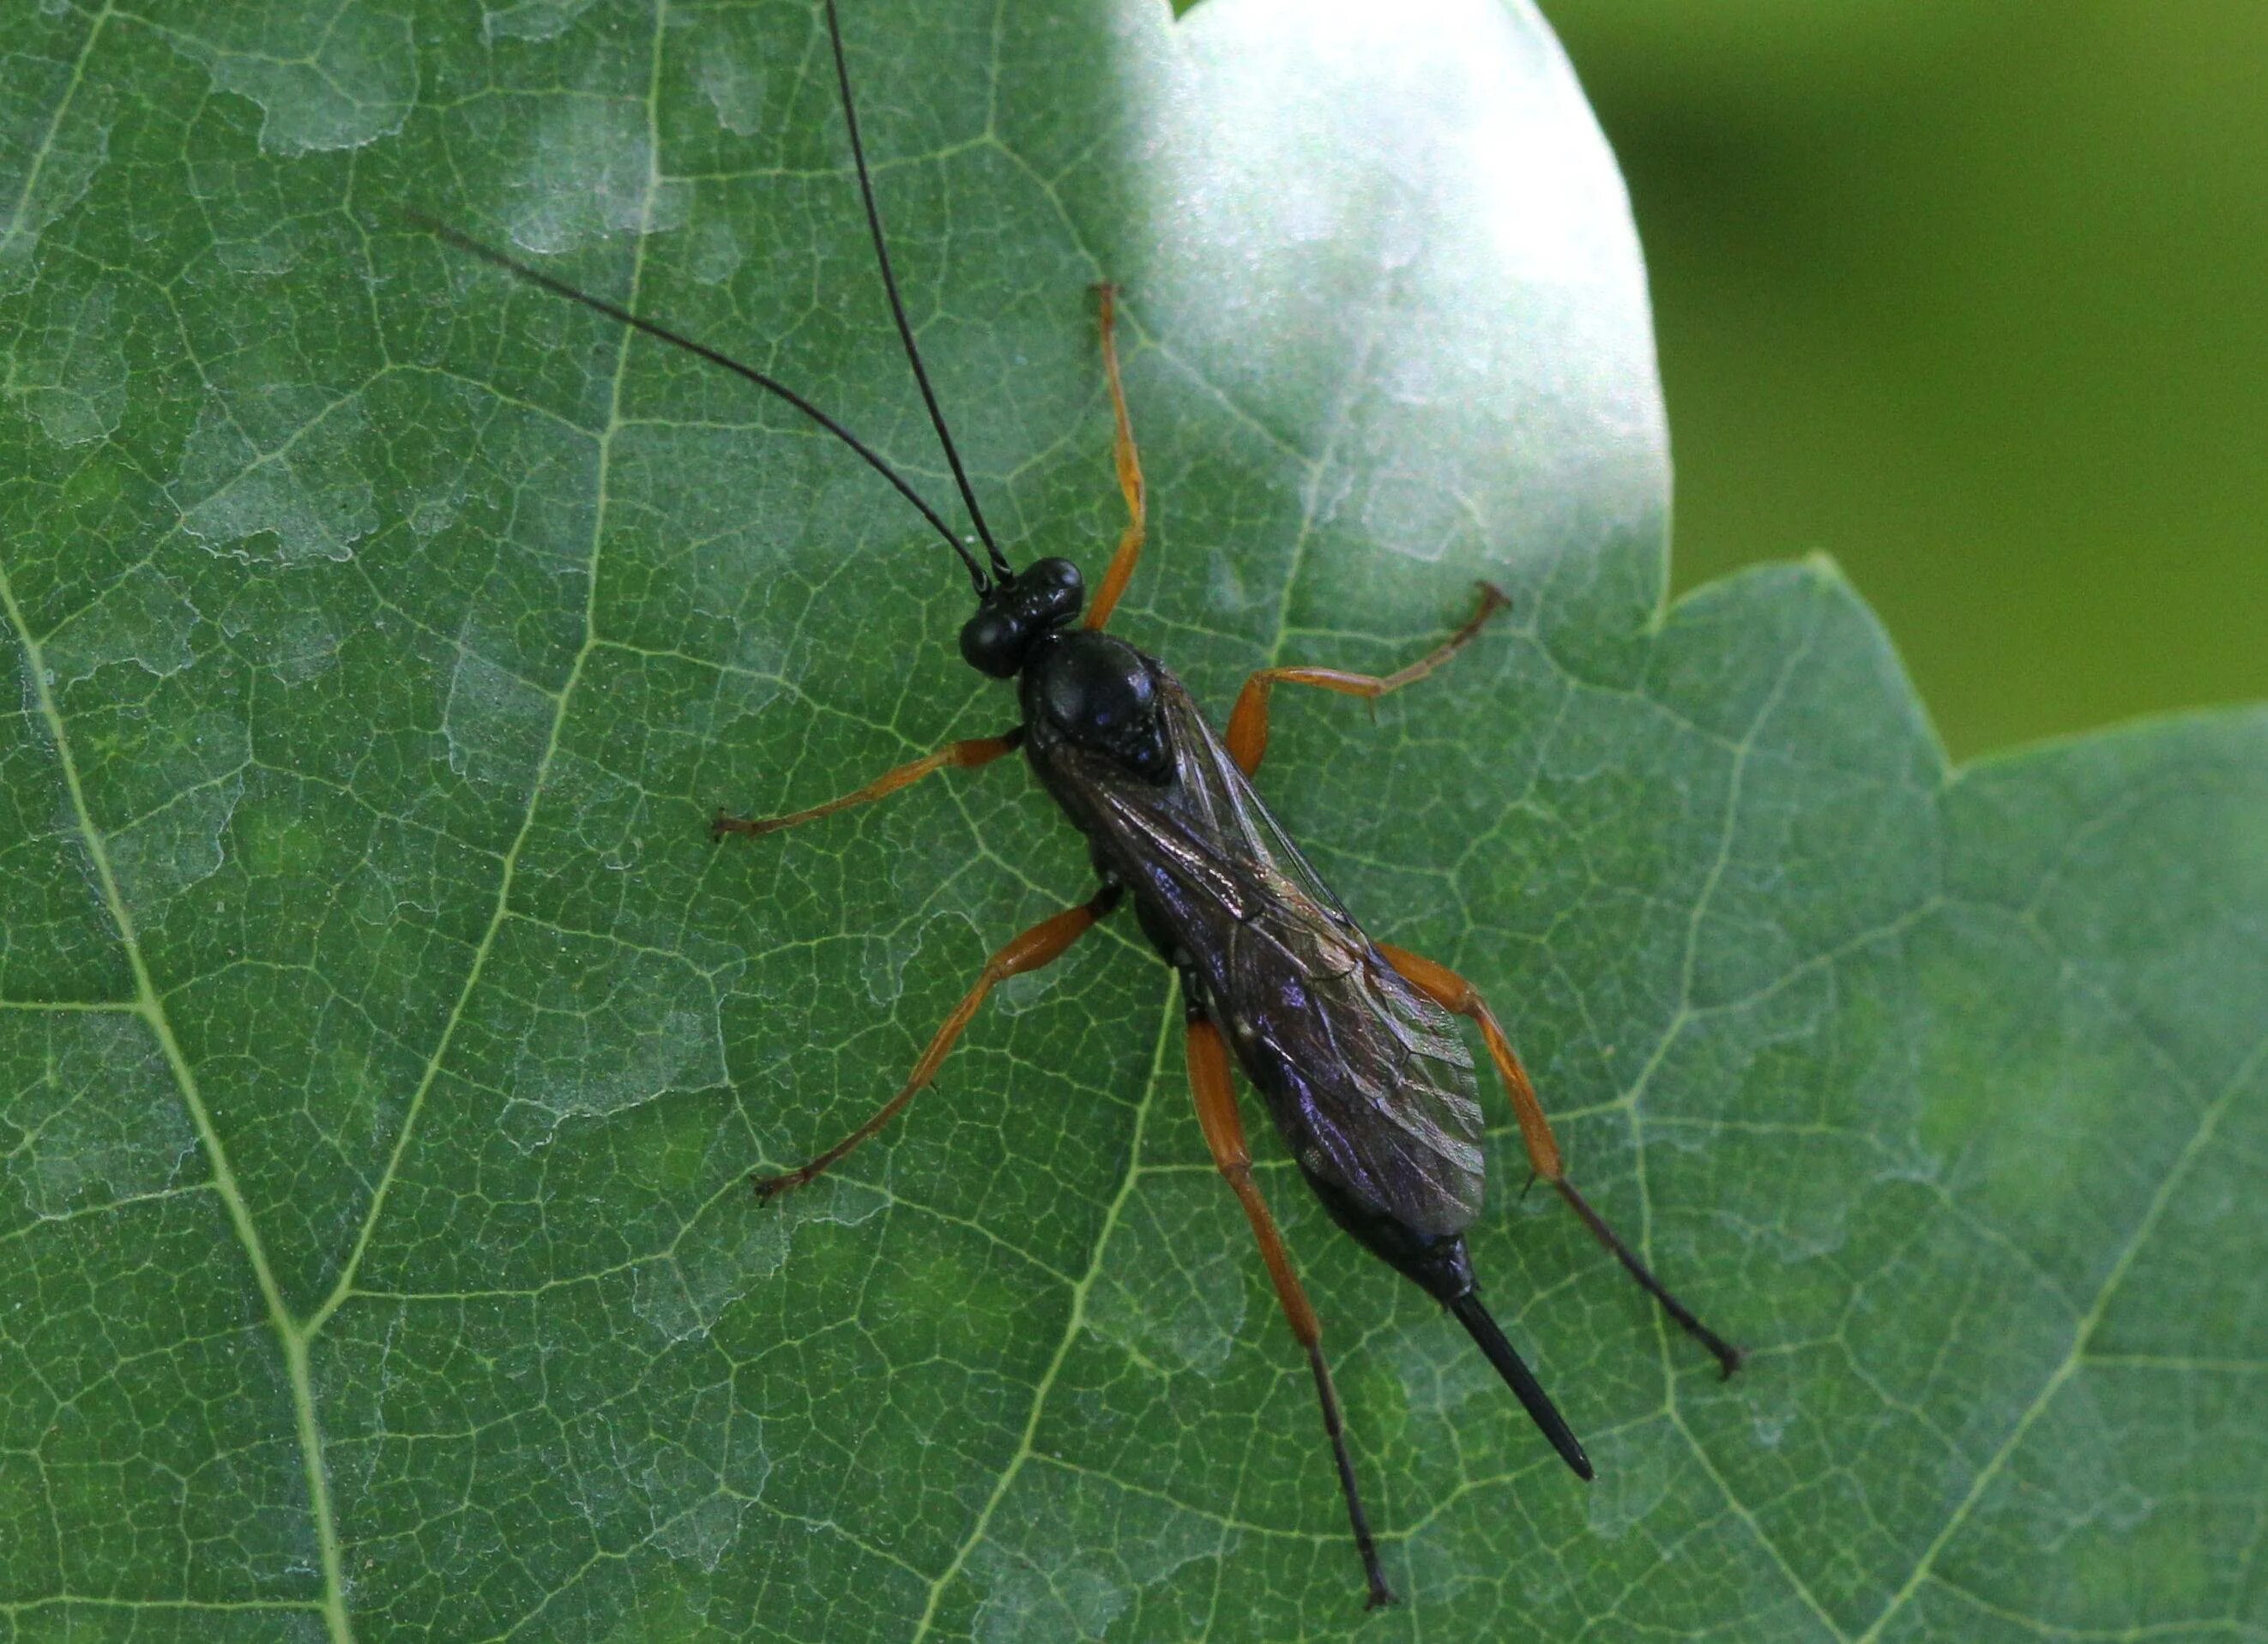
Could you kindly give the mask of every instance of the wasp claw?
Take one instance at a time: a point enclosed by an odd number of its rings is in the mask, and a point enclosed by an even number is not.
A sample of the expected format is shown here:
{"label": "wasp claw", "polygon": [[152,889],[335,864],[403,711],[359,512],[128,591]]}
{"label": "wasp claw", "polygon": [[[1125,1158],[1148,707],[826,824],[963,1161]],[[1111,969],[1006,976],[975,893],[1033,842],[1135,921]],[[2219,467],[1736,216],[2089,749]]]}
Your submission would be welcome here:
{"label": "wasp claw", "polygon": [[775,831],[784,825],[779,818],[761,818],[750,819],[733,817],[720,808],[710,825],[710,831],[712,841],[720,840],[727,834],[741,834],[752,837],[758,837]]}
{"label": "wasp claw", "polygon": [[784,1175],[761,1178],[751,1175],[750,1178],[759,1205],[768,1205],[782,1195],[803,1183],[799,1172],[791,1172]]}

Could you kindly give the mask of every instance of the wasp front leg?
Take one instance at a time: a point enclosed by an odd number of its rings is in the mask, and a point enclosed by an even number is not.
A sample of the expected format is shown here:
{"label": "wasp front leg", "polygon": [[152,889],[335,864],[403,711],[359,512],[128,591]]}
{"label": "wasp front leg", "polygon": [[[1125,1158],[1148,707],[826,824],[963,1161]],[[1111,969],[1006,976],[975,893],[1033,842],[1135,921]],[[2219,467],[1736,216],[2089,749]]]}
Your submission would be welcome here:
{"label": "wasp front leg", "polygon": [[1724,1376],[1729,1377],[1739,1366],[1744,1354],[1711,1328],[1663,1285],[1567,1178],[1561,1152],[1528,1075],[1490,1008],[1469,982],[1448,968],[1405,950],[1381,943],[1378,950],[1403,977],[1442,1007],[1475,1023],[1482,1033],[1491,1061],[1511,1099],[1532,1168],[1578,1215],[1590,1231],[1680,1327],[1700,1342],[1717,1359]]}

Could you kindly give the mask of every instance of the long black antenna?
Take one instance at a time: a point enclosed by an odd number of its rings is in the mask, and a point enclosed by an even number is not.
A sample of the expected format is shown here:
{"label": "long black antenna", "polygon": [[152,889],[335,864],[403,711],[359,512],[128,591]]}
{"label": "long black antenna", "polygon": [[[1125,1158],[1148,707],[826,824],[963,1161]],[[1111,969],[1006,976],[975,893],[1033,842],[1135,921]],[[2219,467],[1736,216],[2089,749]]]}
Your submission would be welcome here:
{"label": "long black antenna", "polygon": [[910,502],[965,564],[979,597],[990,591],[983,569],[935,510],[877,452],[831,416],[769,375],[608,300],[587,293],[423,214],[411,210],[409,218],[453,246],[480,258],[537,287],[600,313],[632,329],[679,348],[739,376],[791,405],[850,447]]}
{"label": "long black antenna", "polygon": [[963,501],[983,541],[996,576],[1005,582],[1013,576],[985,520],[925,370],[897,287],[860,136],[848,71],[836,0],[823,1],[840,93],[858,178],[881,275],[895,323],[914,374]]}

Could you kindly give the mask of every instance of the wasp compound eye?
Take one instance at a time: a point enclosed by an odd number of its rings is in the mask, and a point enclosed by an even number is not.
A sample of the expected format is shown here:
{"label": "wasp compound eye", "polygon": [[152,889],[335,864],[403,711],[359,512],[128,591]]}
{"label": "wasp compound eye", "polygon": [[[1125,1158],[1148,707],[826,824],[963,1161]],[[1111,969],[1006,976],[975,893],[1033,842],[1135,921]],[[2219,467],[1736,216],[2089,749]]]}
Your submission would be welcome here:
{"label": "wasp compound eye", "polygon": [[959,640],[963,658],[972,666],[992,678],[1012,679],[1020,669],[1031,637],[1026,625],[1018,616],[988,602],[963,625]]}
{"label": "wasp compound eye", "polygon": [[1042,626],[1060,625],[1077,616],[1084,602],[1084,578],[1076,564],[1064,558],[1050,557],[1035,561],[1018,580],[1020,586],[1028,591],[1031,601],[1030,609]]}

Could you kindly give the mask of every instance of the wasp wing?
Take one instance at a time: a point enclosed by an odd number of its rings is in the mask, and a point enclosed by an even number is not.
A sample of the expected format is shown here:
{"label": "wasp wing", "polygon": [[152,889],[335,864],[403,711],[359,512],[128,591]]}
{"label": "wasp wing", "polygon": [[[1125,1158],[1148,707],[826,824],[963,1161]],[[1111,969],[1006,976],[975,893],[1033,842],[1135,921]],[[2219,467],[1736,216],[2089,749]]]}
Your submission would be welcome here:
{"label": "wasp wing", "polygon": [[1145,921],[1170,926],[1181,965],[1201,992],[1200,1005],[1220,1025],[1289,1146],[1309,1171],[1423,1234],[1455,1234],[1480,1212],[1484,1176],[1472,1061],[1450,1016],[1393,970],[1278,824],[1178,681],[1160,665],[1154,673],[1176,764],[1174,781],[1159,787],[1101,769],[1082,772],[1096,819],[1145,910]]}

